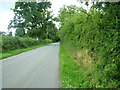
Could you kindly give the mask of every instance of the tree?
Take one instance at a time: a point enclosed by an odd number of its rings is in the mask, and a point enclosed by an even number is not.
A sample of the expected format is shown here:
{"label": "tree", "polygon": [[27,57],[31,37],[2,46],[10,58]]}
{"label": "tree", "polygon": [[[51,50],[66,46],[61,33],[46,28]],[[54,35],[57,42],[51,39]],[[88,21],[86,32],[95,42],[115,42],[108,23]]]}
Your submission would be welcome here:
{"label": "tree", "polygon": [[6,34],[6,32],[2,31],[0,31],[0,36],[5,36]]}
{"label": "tree", "polygon": [[17,36],[22,37],[26,35],[24,29],[20,28],[17,28],[15,32],[15,36]]}
{"label": "tree", "polygon": [[8,35],[8,36],[12,36],[12,32],[10,31]]}
{"label": "tree", "polygon": [[13,10],[15,14],[14,19],[13,17],[13,21],[12,19],[11,22],[8,27],[11,28],[16,28],[16,34],[17,36],[21,36],[21,37],[26,35],[26,34],[30,37],[44,39],[46,38],[46,35],[49,29],[48,28],[50,24],[49,23],[54,21],[53,14],[52,16],[51,11],[47,10],[51,7],[51,3],[49,2],[38,2],[40,3],[34,2],[16,2],[15,4],[15,8]]}

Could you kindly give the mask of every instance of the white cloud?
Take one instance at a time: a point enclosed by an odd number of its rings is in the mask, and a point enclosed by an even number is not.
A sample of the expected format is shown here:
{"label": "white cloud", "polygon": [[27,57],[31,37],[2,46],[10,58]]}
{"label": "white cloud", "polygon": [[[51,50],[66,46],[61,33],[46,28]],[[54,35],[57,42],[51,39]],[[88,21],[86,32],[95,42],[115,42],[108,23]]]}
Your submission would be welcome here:
{"label": "white cloud", "polygon": [[14,14],[12,11],[6,11],[8,12],[4,12],[0,14],[0,31],[4,31],[7,32],[9,30],[7,28],[10,22],[11,19],[12,21]]}
{"label": "white cloud", "polygon": [[77,0],[47,0],[50,1],[52,4],[51,9],[52,7],[53,12],[55,15],[56,17],[58,14],[58,12],[60,9],[61,8],[65,5],[73,5],[80,6],[80,3],[77,2]]}
{"label": "white cloud", "polygon": [[19,1],[17,0],[0,0],[0,2],[12,3]]}

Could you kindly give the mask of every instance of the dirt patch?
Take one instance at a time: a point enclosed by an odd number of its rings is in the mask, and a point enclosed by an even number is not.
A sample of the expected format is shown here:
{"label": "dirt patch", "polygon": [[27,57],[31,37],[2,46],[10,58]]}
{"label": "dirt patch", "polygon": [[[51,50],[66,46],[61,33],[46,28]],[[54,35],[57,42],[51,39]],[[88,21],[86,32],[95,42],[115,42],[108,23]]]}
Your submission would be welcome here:
{"label": "dirt patch", "polygon": [[80,63],[84,65],[85,66],[92,66],[90,65],[94,62],[93,61],[92,57],[88,54],[88,50],[80,50],[82,51],[78,51],[75,55],[74,57],[76,64],[80,65]]}

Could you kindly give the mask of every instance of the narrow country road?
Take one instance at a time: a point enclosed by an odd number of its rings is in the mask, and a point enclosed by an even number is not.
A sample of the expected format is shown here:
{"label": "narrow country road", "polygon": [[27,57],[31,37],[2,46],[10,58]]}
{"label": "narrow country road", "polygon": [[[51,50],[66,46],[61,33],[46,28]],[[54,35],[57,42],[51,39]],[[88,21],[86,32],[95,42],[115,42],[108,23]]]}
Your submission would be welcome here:
{"label": "narrow country road", "polygon": [[2,88],[59,88],[59,43],[55,43],[45,46],[29,51],[3,60],[2,63]]}

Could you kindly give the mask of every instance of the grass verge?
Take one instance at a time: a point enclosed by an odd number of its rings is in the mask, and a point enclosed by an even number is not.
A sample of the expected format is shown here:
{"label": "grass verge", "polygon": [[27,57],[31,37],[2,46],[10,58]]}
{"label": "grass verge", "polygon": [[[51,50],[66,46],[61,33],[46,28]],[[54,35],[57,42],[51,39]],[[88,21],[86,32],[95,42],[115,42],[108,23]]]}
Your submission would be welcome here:
{"label": "grass verge", "polygon": [[[87,50],[81,50],[81,52],[77,53],[77,58],[75,58],[71,55],[74,54],[73,51],[66,49],[64,45],[61,45],[60,50],[60,76],[61,84],[61,88],[114,88],[118,87],[119,89],[119,81],[118,81],[114,79],[113,80],[106,75],[107,72],[102,70],[98,68],[97,67],[97,63],[91,62],[89,62],[92,58],[87,54]],[[113,72],[112,69],[111,72]]]}
{"label": "grass verge", "polygon": [[71,57],[69,56],[67,52],[61,44],[60,51],[60,76],[61,84],[61,88],[79,88],[80,86],[81,76],[80,78],[81,74],[80,76],[79,66],[78,68],[77,66],[73,61]]}
{"label": "grass verge", "polygon": [[12,56],[19,54],[23,52],[30,51],[28,50],[36,49],[36,48],[44,46],[49,44],[51,43],[46,43],[48,44],[41,44],[36,46],[32,46],[27,48],[19,49],[11,51],[6,52],[4,53],[0,53],[0,59],[2,59]]}

